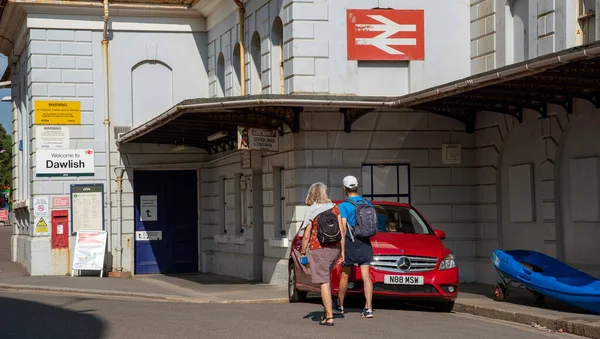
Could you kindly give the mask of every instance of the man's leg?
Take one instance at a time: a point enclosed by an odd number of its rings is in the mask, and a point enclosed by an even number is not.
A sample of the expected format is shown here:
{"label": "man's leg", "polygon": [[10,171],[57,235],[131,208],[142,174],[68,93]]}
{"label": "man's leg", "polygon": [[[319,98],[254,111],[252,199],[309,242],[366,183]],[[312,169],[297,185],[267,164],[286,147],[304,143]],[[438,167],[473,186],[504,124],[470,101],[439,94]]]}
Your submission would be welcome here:
{"label": "man's leg", "polygon": [[370,275],[370,266],[369,264],[365,264],[360,266],[362,279],[363,281],[363,285],[364,293],[366,301],[365,308],[368,310],[372,310],[372,304],[373,284]]}
{"label": "man's leg", "polygon": [[343,266],[340,278],[338,293],[338,300],[337,305],[341,308],[343,308],[345,294],[347,290],[349,275],[351,271],[351,266]]}

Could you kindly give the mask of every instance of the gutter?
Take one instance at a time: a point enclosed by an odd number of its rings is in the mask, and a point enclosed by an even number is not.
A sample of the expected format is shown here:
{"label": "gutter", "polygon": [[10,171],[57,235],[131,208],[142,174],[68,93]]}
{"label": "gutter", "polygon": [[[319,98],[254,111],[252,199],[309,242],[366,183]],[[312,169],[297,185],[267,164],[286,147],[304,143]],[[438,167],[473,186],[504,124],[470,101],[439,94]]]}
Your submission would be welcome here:
{"label": "gutter", "polygon": [[[105,181],[107,199],[106,200],[106,229],[108,234],[107,239],[107,247],[110,254],[113,250],[112,245],[112,190],[111,186],[112,180],[111,169],[110,124],[110,102],[109,98],[110,94],[109,55],[108,49],[109,45],[108,32],[109,10],[109,0],[103,0],[104,9],[103,14],[104,25],[103,30],[103,38],[101,42],[101,50],[103,62],[104,88],[104,110],[105,140],[105,144],[106,164],[105,169],[106,183]],[[109,258],[108,272],[112,271],[113,261],[111,255]],[[120,243],[117,249],[120,259],[121,249]]]}
{"label": "gutter", "polygon": [[537,58],[530,62],[524,62],[514,67],[509,66],[499,71],[467,78],[459,81],[403,96],[391,101],[360,101],[340,100],[294,99],[292,95],[285,99],[259,99],[215,102],[198,104],[180,105],[174,106],[166,112],[152,119],[146,123],[126,133],[116,141],[118,145],[129,142],[177,118],[189,110],[201,110],[230,109],[263,106],[276,106],[335,107],[373,109],[394,108],[409,108],[419,104],[436,100],[453,95],[507,81],[522,78],[528,75],[539,73],[575,61],[588,58],[594,58],[600,56],[600,43],[596,42],[584,47],[575,48],[575,51],[567,52],[559,52],[547,58]]}
{"label": "gutter", "polygon": [[[488,74],[483,75],[479,77],[472,77],[447,85],[443,85],[432,89],[406,95],[393,102],[395,107],[408,107],[472,90],[524,77],[528,75],[539,73],[581,59],[597,57],[600,53],[600,47],[595,46],[582,49],[572,52],[559,55],[545,59],[537,60],[527,63],[523,63],[519,66]],[[598,45],[596,42],[589,45]]]}
{"label": "gutter", "polygon": [[357,101],[322,100],[302,99],[252,99],[250,100],[244,100],[224,102],[214,102],[197,104],[181,105],[176,105],[164,113],[152,119],[146,123],[124,134],[117,141],[117,145],[121,145],[150,132],[154,129],[159,127],[173,120],[182,115],[189,110],[203,110],[226,109],[231,109],[264,106],[271,106],[275,105],[284,106],[323,107],[337,107],[360,108],[366,108],[377,109],[394,106],[394,102],[390,101],[373,102]]}

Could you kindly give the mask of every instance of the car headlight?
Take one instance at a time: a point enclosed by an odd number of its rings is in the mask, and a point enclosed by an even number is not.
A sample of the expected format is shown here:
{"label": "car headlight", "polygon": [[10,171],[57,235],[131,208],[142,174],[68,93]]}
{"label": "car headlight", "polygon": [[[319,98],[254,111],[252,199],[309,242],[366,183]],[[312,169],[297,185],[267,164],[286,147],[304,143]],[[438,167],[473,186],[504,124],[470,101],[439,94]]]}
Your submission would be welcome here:
{"label": "car headlight", "polygon": [[441,262],[439,268],[439,270],[444,270],[451,269],[456,267],[456,263],[453,254],[448,254]]}

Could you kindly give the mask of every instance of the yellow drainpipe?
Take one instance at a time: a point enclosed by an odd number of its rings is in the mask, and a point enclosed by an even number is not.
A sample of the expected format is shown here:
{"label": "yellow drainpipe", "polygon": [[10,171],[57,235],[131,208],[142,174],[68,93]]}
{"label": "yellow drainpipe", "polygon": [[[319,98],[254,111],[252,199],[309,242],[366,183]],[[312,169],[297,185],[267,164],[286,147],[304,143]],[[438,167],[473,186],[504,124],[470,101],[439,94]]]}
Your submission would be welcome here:
{"label": "yellow drainpipe", "polygon": [[246,85],[245,62],[245,39],[244,35],[245,27],[245,9],[243,3],[239,0],[233,0],[237,5],[239,9],[239,16],[240,24],[239,33],[240,55],[240,78],[241,96],[246,95]]}

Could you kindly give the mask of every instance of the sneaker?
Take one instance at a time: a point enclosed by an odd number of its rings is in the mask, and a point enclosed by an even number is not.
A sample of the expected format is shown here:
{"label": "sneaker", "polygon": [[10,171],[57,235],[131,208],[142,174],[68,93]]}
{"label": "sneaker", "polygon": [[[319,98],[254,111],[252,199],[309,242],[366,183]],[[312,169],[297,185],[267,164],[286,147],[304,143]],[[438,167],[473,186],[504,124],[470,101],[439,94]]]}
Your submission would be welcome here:
{"label": "sneaker", "polygon": [[361,311],[361,316],[365,318],[373,318],[373,310],[371,309],[363,309],[362,313]]}
{"label": "sneaker", "polygon": [[343,306],[339,306],[337,300],[334,300],[332,304],[332,307],[333,313],[340,314],[344,314],[344,310]]}

